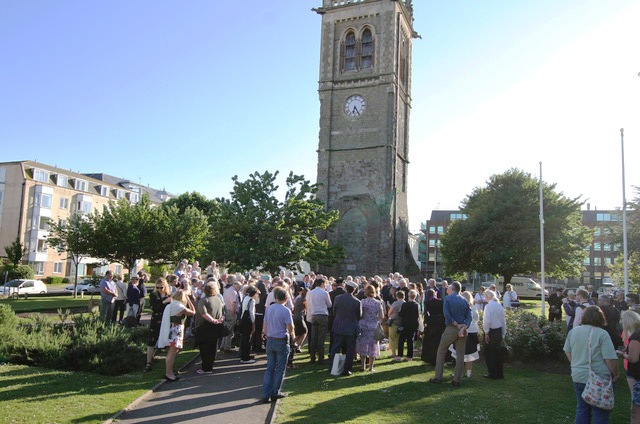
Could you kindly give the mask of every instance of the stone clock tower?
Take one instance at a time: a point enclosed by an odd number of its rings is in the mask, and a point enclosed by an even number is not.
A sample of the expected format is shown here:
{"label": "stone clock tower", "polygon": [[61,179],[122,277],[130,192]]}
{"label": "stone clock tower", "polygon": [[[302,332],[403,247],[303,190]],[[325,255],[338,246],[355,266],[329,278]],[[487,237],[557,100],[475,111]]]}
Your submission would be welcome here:
{"label": "stone clock tower", "polygon": [[317,197],[325,203],[326,208],[340,211],[340,220],[336,227],[324,235],[332,243],[344,245],[346,257],[342,263],[324,271],[332,275],[369,275],[393,272],[412,273],[417,269],[408,249],[407,177],[409,130],[412,40],[417,36],[413,28],[413,8],[411,0],[323,0],[323,6],[312,10],[322,16],[319,94],[321,111],[318,157],[318,182],[322,185]]}

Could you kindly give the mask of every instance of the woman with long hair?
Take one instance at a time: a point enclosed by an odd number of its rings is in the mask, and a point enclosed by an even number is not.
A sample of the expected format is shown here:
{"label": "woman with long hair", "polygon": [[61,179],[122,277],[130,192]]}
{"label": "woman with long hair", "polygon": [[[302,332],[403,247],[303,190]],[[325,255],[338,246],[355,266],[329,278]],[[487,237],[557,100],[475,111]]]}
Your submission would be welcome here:
{"label": "woman with long hair", "polygon": [[372,285],[367,285],[364,290],[365,297],[362,301],[362,315],[359,324],[360,333],[356,340],[356,351],[362,359],[362,370],[364,371],[367,366],[370,372],[374,371],[373,367],[375,359],[380,356],[380,352],[379,343],[375,336],[377,326],[383,318],[383,310],[381,302],[376,299],[376,288]]}
{"label": "woman with long hair", "polygon": [[189,298],[188,293],[184,290],[178,290],[172,297],[172,301],[164,310],[163,315],[158,343],[159,348],[167,347],[165,380],[172,382],[176,381],[180,378],[174,374],[173,367],[175,358],[179,350],[183,347],[184,335],[184,324],[187,316],[193,316],[195,313],[195,309]]}
{"label": "woman with long hair", "polygon": [[148,337],[147,350],[147,361],[144,370],[146,372],[150,371],[152,368],[153,359],[159,337],[163,314],[165,307],[172,301],[171,296],[171,291],[167,282],[163,277],[156,279],[155,290],[150,293],[149,300],[151,307],[151,314]]}

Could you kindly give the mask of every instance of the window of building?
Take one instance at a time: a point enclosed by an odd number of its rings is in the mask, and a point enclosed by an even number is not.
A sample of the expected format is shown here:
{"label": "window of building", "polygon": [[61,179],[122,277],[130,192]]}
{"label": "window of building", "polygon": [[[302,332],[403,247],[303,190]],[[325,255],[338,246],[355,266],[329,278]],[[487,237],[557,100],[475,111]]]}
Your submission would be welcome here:
{"label": "window of building", "polygon": [[107,197],[109,194],[109,187],[105,186],[100,186],[100,194],[103,196]]}
{"label": "window of building", "polygon": [[130,202],[133,203],[138,203],[139,201],[139,194],[137,193],[130,193],[129,196]]}
{"label": "window of building", "polygon": [[62,273],[63,263],[64,262],[54,262],[53,271],[54,274],[60,274]]}
{"label": "window of building", "polygon": [[591,265],[591,261],[590,257],[585,257],[583,261],[583,264],[589,266],[587,265]]}
{"label": "window of building", "polygon": [[610,228],[606,227],[605,227],[603,228],[602,229],[602,234],[606,236],[607,235],[611,235],[612,233]]}
{"label": "window of building", "polygon": [[40,207],[49,209],[50,207],[51,209],[52,201],[52,196],[51,194],[41,193],[35,197],[35,204]]}
{"label": "window of building", "polygon": [[361,59],[361,69],[365,69],[372,68],[373,66],[374,43],[371,30],[365,29],[362,35],[361,46],[362,46]]}
{"label": "window of building", "polygon": [[115,270],[114,274],[118,275],[122,275],[122,265],[117,264],[116,266],[115,264]]}
{"label": "window of building", "polygon": [[451,221],[458,220],[464,220],[468,217],[467,216],[466,214],[458,213],[451,213],[450,215],[450,219]]}
{"label": "window of building", "polygon": [[612,249],[612,247],[610,243],[605,243],[604,246],[604,251],[611,251]]}
{"label": "window of building", "polygon": [[612,265],[613,261],[613,259],[608,257],[607,257],[603,259],[605,260],[604,261],[605,265],[609,266]]}
{"label": "window of building", "polygon": [[430,239],[429,242],[429,247],[435,247],[436,243],[435,245],[435,241],[434,239]]}
{"label": "window of building", "polygon": [[66,219],[59,218],[58,221],[58,226],[62,228],[66,227],[67,221]]}
{"label": "window of building", "polygon": [[37,252],[44,253],[46,253],[48,248],[47,240],[41,239],[40,238],[37,242]]}
{"label": "window of building", "polygon": [[86,264],[78,264],[77,271],[78,269],[78,275],[80,276],[84,276],[87,274],[86,271]]}
{"label": "window of building", "polygon": [[122,190],[118,189],[116,192],[116,198],[119,200],[124,198],[125,196],[125,192]]}
{"label": "window of building", "polygon": [[603,263],[602,262],[600,257],[595,257],[594,256],[593,261],[594,266],[599,266]]}
{"label": "window of building", "polygon": [[59,208],[62,209],[68,209],[69,205],[69,198],[62,197],[61,199],[60,197]]}
{"label": "window of building", "polygon": [[344,50],[344,64],[343,69],[346,71],[351,71],[356,69],[356,38],[354,32],[348,32],[345,39]]}
{"label": "window of building", "polygon": [[88,214],[92,212],[92,206],[91,202],[85,201],[78,201],[77,207],[77,211],[79,211],[83,213]]}
{"label": "window of building", "polygon": [[593,246],[594,250],[594,251],[598,251],[602,250],[601,245],[601,243],[597,242],[595,242]]}
{"label": "window of building", "polygon": [[436,227],[434,226],[430,226],[429,229],[429,233],[431,234],[435,234],[436,230]]}
{"label": "window of building", "polygon": [[39,222],[39,229],[41,230],[48,231],[49,229],[50,218],[46,217],[40,217]]}
{"label": "window of building", "polygon": [[594,229],[593,235],[597,237],[600,236],[601,236],[601,228],[598,227]]}
{"label": "window of building", "polygon": [[88,192],[89,188],[89,185],[87,181],[78,179],[77,181],[76,179],[76,187],[75,185],[76,190],[87,192]]}
{"label": "window of building", "polygon": [[614,251],[620,251],[621,249],[621,244],[619,243],[615,243],[613,246]]}
{"label": "window of building", "polygon": [[38,275],[43,275],[44,273],[44,262],[35,262],[34,265],[35,274]]}
{"label": "window of building", "polygon": [[444,227],[442,226],[438,226],[437,229],[438,234],[444,234]]}
{"label": "window of building", "polygon": [[57,185],[61,187],[67,187],[68,185],[68,177],[65,175],[60,175],[60,173],[57,177]]}
{"label": "window of building", "polygon": [[49,182],[49,176],[50,176],[49,172],[47,172],[43,170],[38,169],[34,169],[34,180],[47,183]]}

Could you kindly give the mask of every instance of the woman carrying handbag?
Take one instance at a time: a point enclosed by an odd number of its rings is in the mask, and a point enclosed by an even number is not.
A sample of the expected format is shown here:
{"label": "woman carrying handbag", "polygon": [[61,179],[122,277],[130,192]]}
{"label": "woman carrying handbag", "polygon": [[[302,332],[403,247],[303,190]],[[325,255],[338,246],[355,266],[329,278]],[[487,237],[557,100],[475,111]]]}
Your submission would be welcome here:
{"label": "woman carrying handbag", "polygon": [[606,325],[606,320],[602,311],[598,306],[590,306],[585,309],[581,324],[570,331],[565,342],[564,351],[571,363],[571,373],[577,401],[575,424],[587,424],[593,422],[597,424],[608,423],[610,411],[613,407],[613,383],[618,377],[618,370],[617,357],[614,347],[608,334],[604,329]]}

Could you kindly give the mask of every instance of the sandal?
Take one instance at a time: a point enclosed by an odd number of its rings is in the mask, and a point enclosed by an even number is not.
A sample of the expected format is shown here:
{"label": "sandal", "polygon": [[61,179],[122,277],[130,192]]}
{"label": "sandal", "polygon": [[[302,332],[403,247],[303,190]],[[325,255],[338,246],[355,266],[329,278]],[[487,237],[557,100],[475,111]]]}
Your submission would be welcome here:
{"label": "sandal", "polygon": [[144,372],[148,372],[152,370],[152,363],[147,363],[143,371]]}

